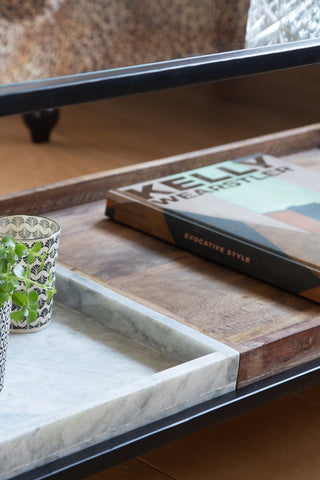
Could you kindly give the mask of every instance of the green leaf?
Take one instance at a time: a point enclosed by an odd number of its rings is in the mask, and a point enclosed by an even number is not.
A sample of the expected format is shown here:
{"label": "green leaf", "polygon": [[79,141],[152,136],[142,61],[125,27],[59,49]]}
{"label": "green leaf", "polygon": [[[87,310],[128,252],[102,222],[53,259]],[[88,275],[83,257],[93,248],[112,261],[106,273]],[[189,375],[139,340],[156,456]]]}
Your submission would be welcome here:
{"label": "green leaf", "polygon": [[0,274],[3,274],[7,272],[8,262],[8,261],[6,258],[2,258],[0,261]]}
{"label": "green leaf", "polygon": [[32,264],[35,260],[35,256],[31,253],[29,253],[28,256],[27,260],[28,264]]}
{"label": "green leaf", "polygon": [[24,293],[20,291],[17,291],[13,293],[12,298],[12,302],[16,305],[21,307],[27,304],[27,297]]}
{"label": "green leaf", "polygon": [[10,294],[4,291],[0,291],[0,302],[2,303],[8,301],[10,298]]}
{"label": "green leaf", "polygon": [[10,248],[10,247],[14,248],[16,243],[15,242],[14,238],[11,236],[4,236],[1,241],[3,245]]}
{"label": "green leaf", "polygon": [[42,246],[40,242],[36,242],[32,249],[32,252],[37,253],[40,251]]}
{"label": "green leaf", "polygon": [[51,301],[50,300],[56,292],[56,290],[55,289],[51,289],[47,291],[47,301]]}
{"label": "green leaf", "polygon": [[23,321],[24,315],[22,311],[20,310],[18,311],[11,312],[11,316],[10,314],[11,319],[15,320],[15,321],[19,322]]}
{"label": "green leaf", "polygon": [[37,311],[39,308],[39,303],[37,302],[33,304],[30,304],[30,309],[35,310],[33,311]]}
{"label": "green leaf", "polygon": [[23,257],[26,253],[27,252],[27,248],[24,244],[20,243],[18,243],[15,247],[15,252],[19,258]]}
{"label": "green leaf", "polygon": [[25,275],[25,271],[23,267],[24,266],[17,264],[19,265],[15,265],[13,269],[13,273],[20,279],[23,279]]}
{"label": "green leaf", "polygon": [[38,292],[32,291],[28,293],[28,300],[30,309],[35,310],[37,310],[39,307],[38,298],[38,294],[36,293]]}
{"label": "green leaf", "polygon": [[32,304],[37,303],[38,299],[38,295],[36,291],[32,290],[27,294],[28,298],[28,299],[31,305]]}
{"label": "green leaf", "polygon": [[13,292],[19,288],[19,282],[17,279],[13,278],[9,279],[8,279],[2,287],[2,291],[3,290],[11,294]]}
{"label": "green leaf", "polygon": [[28,324],[34,322],[37,318],[37,312],[34,310],[30,310],[28,315],[27,318],[27,322]]}

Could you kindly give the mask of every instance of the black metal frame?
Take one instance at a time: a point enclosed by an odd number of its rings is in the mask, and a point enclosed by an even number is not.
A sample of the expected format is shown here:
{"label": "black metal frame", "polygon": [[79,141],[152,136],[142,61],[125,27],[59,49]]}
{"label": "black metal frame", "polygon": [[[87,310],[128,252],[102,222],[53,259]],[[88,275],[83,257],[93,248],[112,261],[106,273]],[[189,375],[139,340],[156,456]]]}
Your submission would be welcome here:
{"label": "black metal frame", "polygon": [[[0,87],[0,116],[23,113],[113,97],[213,81],[320,63],[320,39],[279,45],[190,58],[58,78],[4,86]],[[227,419],[315,384],[320,381],[320,358],[309,363],[204,403],[140,428],[90,447],[15,477],[14,480],[32,480],[53,479],[57,480],[80,479],[116,465],[124,461]]]}
{"label": "black metal frame", "polygon": [[113,97],[214,81],[313,64],[320,62],[320,39],[295,42],[279,45],[239,50],[223,53],[193,57],[89,73],[0,86],[0,116],[23,113],[51,108],[104,99]]}
{"label": "black metal frame", "polygon": [[176,414],[119,436],[95,445],[15,477],[11,480],[65,480],[82,479],[154,449],[167,444],[225,420],[291,394],[320,382],[320,358],[306,364],[264,380],[188,409]]}

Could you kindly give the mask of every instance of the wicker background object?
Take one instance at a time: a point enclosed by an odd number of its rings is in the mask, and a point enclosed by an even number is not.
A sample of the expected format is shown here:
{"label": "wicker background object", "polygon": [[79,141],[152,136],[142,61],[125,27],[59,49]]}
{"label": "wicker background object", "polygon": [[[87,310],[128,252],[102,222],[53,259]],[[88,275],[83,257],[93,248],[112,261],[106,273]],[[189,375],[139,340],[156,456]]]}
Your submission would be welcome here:
{"label": "wicker background object", "polygon": [[246,47],[254,47],[270,45],[320,37],[320,0],[251,0],[248,17],[246,36]]}

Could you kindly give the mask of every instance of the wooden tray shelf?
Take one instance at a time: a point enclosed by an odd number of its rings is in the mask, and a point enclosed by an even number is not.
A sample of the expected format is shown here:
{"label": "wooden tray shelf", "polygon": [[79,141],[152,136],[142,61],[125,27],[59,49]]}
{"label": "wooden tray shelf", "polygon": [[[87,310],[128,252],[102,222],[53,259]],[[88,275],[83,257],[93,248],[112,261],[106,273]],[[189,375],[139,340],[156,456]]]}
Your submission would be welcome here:
{"label": "wooden tray shelf", "polygon": [[240,364],[237,384],[238,388],[320,357],[320,316],[319,305],[226,268],[107,219],[104,214],[107,189],[149,179],[156,175],[166,175],[194,167],[250,154],[259,151],[289,158],[311,168],[320,169],[320,124],[310,126],[169,158],[78,178],[23,192],[7,195],[0,198],[0,207],[2,214],[18,212],[44,214],[53,218],[61,224],[62,234],[59,260],[69,268],[85,274],[115,290],[179,321],[237,350],[240,354]]}

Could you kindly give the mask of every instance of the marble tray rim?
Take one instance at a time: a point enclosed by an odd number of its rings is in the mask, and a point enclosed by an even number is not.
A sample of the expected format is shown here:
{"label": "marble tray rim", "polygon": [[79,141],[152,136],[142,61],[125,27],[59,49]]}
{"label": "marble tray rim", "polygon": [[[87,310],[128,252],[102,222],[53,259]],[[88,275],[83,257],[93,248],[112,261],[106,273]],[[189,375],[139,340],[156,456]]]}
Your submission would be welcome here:
{"label": "marble tray rim", "polygon": [[[199,345],[199,356],[215,352],[219,352],[232,357],[237,357],[239,352],[231,347],[211,337],[151,308],[139,302],[119,293],[84,275],[74,271],[58,263],[56,274],[56,279],[57,293],[55,297],[56,301],[77,309],[76,301],[68,296],[64,295],[65,290],[64,286],[60,287],[61,278],[71,282],[80,288],[85,289],[91,294],[103,296],[105,300],[116,303],[122,315],[127,316],[127,313],[133,310],[139,312],[140,316],[139,322],[144,319],[143,326],[146,327],[149,320],[152,319],[157,326],[161,325],[167,329],[172,333],[174,333],[186,342],[189,348],[188,339],[191,339],[193,346]],[[81,302],[80,311],[91,316],[97,321],[101,323],[102,316],[99,310],[94,312],[88,310],[87,306]],[[126,335],[128,331],[117,327],[116,321],[108,321],[108,326]],[[138,341],[142,341],[144,339],[133,337]],[[149,340],[144,345],[150,346]],[[178,359],[180,362],[189,360]],[[168,354],[166,350],[162,353]],[[139,330],[139,334],[143,333]],[[167,337],[164,341],[167,342]]]}
{"label": "marble tray rim", "polygon": [[[131,385],[116,390],[118,396],[98,398],[82,407],[75,407],[66,414],[58,411],[50,421],[45,417],[39,428],[29,427],[12,437],[8,436],[7,445],[0,439],[1,448],[5,452],[0,454],[0,459],[6,459],[10,463],[2,469],[0,464],[0,480],[6,480],[26,471],[74,452],[78,450],[144,425],[235,389],[239,360],[239,353],[227,346],[193,329],[130,299],[78,273],[58,264],[57,269],[57,290],[56,301],[74,308],[73,299],[64,298],[66,281],[76,286],[82,294],[80,311],[86,315],[90,312],[91,304],[85,300],[101,295],[111,304],[120,308],[121,314],[128,315],[133,310],[137,312],[146,326],[150,325],[150,320],[154,321],[157,327],[164,327],[163,336],[159,344],[169,331],[173,332],[173,342],[170,348],[174,348],[175,342],[185,340],[188,348],[195,348],[195,354],[187,359],[182,351],[182,359],[176,365],[150,374],[150,376],[133,381]],[[18,465],[11,459],[10,453],[16,445],[21,447],[22,456]],[[34,445],[48,445],[36,454],[25,450],[31,439]],[[123,416],[117,417],[113,414],[116,409],[120,409]],[[143,418],[139,418],[137,411],[145,412]],[[164,344],[161,353],[168,354]],[[117,322],[117,314],[109,326]],[[35,333],[27,335],[39,335]]]}

